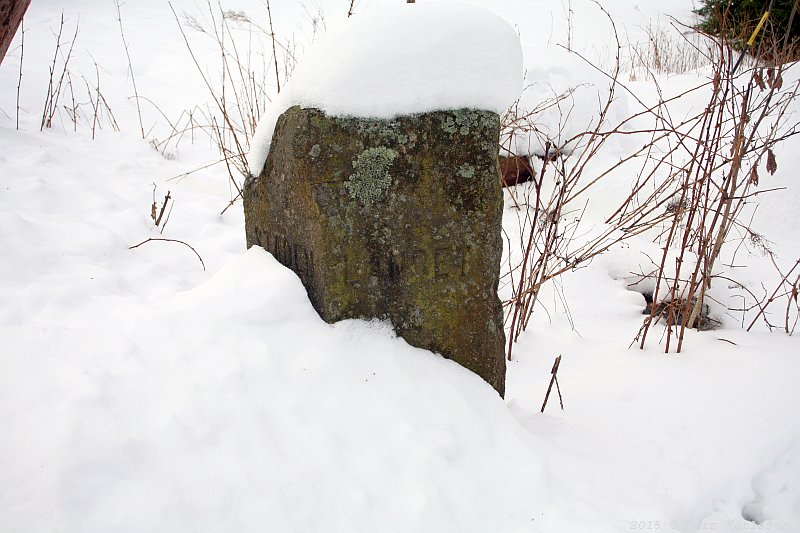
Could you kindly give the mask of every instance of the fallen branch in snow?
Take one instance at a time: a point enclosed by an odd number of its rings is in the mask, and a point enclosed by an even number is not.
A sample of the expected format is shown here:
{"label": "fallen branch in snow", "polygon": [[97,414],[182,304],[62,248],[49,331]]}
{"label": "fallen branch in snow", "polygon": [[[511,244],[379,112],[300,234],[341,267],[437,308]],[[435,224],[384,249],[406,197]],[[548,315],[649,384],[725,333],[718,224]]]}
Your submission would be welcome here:
{"label": "fallen branch in snow", "polygon": [[561,354],[555,358],[554,364],[551,370],[551,375],[552,375],[544,401],[540,412],[543,413],[547,404],[552,388],[553,384],[555,383],[559,398],[561,408],[562,412],[564,409],[563,400],[557,378],[557,374],[560,364],[562,358]]}
{"label": "fallen branch in snow", "polygon": [[175,239],[151,237],[135,245],[129,247],[129,249],[133,249],[137,248],[142,245],[152,241],[159,241],[174,242],[182,244],[188,247],[193,251],[200,261],[204,271],[206,270],[206,268],[203,260],[199,253],[190,245],[183,241]]}

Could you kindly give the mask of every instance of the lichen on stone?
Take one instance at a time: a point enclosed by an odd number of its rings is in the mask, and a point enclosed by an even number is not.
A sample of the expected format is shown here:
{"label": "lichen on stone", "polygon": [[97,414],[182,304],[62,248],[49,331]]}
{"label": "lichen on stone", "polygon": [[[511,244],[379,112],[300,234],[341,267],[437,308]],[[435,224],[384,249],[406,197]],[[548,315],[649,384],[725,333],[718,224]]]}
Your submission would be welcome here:
{"label": "lichen on stone", "polygon": [[460,176],[466,179],[470,179],[474,177],[476,172],[475,167],[468,163],[465,163],[459,166],[458,172]]}
{"label": "lichen on stone", "polygon": [[448,116],[443,123],[443,129],[447,132],[453,134],[458,133],[463,136],[469,135],[471,128],[479,125],[480,116],[471,110],[453,110],[452,116]]}
{"label": "lichen on stone", "polygon": [[481,141],[480,146],[482,150],[489,151],[496,151],[497,147],[497,143],[494,143],[489,141],[483,140],[485,141]]}
{"label": "lichen on stone", "polygon": [[409,141],[408,136],[401,132],[400,125],[396,120],[368,119],[362,119],[357,126],[357,131],[360,136],[364,136],[372,140],[378,139],[387,140],[402,145],[406,145]]}
{"label": "lichen on stone", "polygon": [[458,130],[455,122],[451,116],[447,116],[443,122],[442,128],[445,132],[453,134],[457,132]]}
{"label": "lichen on stone", "polygon": [[353,163],[353,173],[344,184],[350,197],[360,200],[365,206],[371,206],[389,189],[392,183],[392,177],[389,170],[398,153],[393,150],[379,145],[379,147],[369,148],[363,151]]}
{"label": "lichen on stone", "polygon": [[445,117],[442,123],[442,128],[446,133],[453,134],[459,134],[463,136],[470,135],[473,131],[478,131],[482,128],[491,127],[494,119],[493,114],[470,109],[459,109],[451,111],[449,115]]}

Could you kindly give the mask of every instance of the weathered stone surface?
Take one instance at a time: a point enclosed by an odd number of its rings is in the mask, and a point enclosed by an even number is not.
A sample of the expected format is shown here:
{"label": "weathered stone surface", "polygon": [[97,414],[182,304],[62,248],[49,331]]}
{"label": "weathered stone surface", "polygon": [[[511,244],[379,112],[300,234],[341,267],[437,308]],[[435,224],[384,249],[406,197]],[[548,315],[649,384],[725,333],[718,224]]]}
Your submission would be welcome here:
{"label": "weathered stone surface", "polygon": [[328,117],[318,110],[293,107],[283,114],[277,124],[263,173],[246,181],[244,194],[247,246],[260,245],[298,274],[307,289],[311,302],[326,322],[351,318],[387,318],[403,338],[412,345],[435,351],[477,373],[503,395],[505,370],[502,310],[497,293],[502,246],[501,233],[502,197],[496,151],[500,119],[495,113],[471,110],[443,111],[387,120]]}

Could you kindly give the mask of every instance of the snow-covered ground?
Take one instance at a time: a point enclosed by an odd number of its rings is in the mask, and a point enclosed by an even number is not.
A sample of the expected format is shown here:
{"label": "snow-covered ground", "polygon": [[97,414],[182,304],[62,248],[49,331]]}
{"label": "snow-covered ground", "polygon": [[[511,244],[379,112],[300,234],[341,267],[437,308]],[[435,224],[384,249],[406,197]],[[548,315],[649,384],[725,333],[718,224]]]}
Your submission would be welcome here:
{"label": "snow-covered ground", "polygon": [[[0,365],[0,531],[472,531],[607,532],[649,530],[691,532],[707,530],[800,531],[800,346],[796,335],[741,330],[739,315],[724,316],[723,329],[689,335],[682,353],[666,355],[655,341],[642,350],[629,347],[641,324],[644,301],[623,280],[650,245],[638,240],[550,283],[510,362],[505,402],[481,380],[447,359],[409,346],[383,323],[356,321],[327,325],[315,314],[297,277],[260,249],[246,250],[240,203],[223,212],[232,195],[224,166],[216,165],[173,179],[218,158],[217,147],[201,132],[171,147],[165,157],[147,141],[170,134],[165,118],[211,102],[166,1],[120,5],[138,93],[154,103],[142,101],[143,141],[114,2],[34,0],[26,17],[20,124],[16,129],[20,35],[0,68]],[[544,95],[589,82],[575,94],[575,120],[588,121],[604,78],[562,47],[567,45],[598,64],[608,60],[610,28],[595,4],[586,0],[475,0],[469,3],[490,8],[519,31],[532,90]],[[82,117],[75,130],[63,108],[50,130],[38,131],[62,9],[67,42],[81,20],[70,68],[76,101],[88,102],[86,84],[96,90],[96,77],[122,131],[114,132],[105,117],[93,140],[91,118]],[[778,151],[779,171],[764,186],[789,188],[764,198],[753,224],[770,239],[782,268],[800,257],[799,192],[793,170],[800,162],[800,144],[792,138]],[[275,34],[295,35],[300,57],[322,12],[328,29],[345,22],[348,2],[280,0],[271,3]],[[603,3],[628,41],[645,40],[649,26],[668,24],[667,15],[691,22],[691,1],[638,2],[611,0]],[[766,258],[739,253],[740,280],[774,286]],[[217,77],[214,41],[186,30],[207,75]],[[552,397],[545,414],[539,413],[554,359],[563,356],[559,377],[565,412]],[[152,225],[151,204],[169,192],[175,203],[163,234]],[[224,7],[267,22],[261,0],[224,1]],[[703,70],[661,80],[675,92],[706,79]],[[175,0],[171,5],[204,21],[208,8],[189,0]],[[609,206],[628,181],[610,184],[595,203]],[[360,0],[354,16],[397,2]],[[655,93],[647,81],[630,82],[642,98]],[[509,206],[505,225],[512,234],[518,218]],[[129,250],[151,236],[179,240],[150,242]],[[72,105],[69,90],[60,103]]]}

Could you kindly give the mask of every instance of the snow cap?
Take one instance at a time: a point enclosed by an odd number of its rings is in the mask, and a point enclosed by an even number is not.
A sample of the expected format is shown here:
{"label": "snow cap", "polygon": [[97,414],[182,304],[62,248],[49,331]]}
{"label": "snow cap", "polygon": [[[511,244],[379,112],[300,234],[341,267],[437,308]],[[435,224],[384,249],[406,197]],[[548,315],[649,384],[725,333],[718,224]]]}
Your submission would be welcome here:
{"label": "snow cap", "polygon": [[382,118],[447,109],[472,108],[503,113],[519,96],[522,86],[522,53],[518,36],[512,27],[497,15],[480,7],[460,4],[437,3],[433,4],[400,4],[355,15],[338,28],[327,33],[316,42],[295,71],[290,81],[269,108],[259,124],[248,157],[250,172],[254,175],[260,174],[267,157],[274,128],[278,118],[285,110],[295,105],[320,109],[331,115]]}

